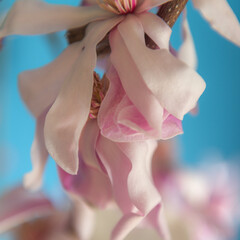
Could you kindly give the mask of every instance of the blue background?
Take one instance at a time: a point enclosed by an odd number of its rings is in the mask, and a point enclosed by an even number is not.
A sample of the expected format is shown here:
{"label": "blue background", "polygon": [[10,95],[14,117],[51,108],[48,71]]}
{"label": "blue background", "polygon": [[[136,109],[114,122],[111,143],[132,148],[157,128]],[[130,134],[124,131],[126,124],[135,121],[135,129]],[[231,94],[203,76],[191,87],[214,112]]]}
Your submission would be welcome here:
{"label": "blue background", "polygon": [[[232,161],[232,159],[238,159],[240,152],[240,140],[239,142],[240,129],[239,125],[240,119],[240,111],[239,107],[240,101],[240,49],[221,37],[210,28],[208,24],[193,7],[190,2],[188,5],[188,17],[195,42],[198,58],[198,71],[207,83],[207,87],[199,102],[200,110],[199,114],[195,117],[190,115],[186,116],[183,122],[184,130],[184,134],[178,138],[180,146],[180,158],[185,164],[192,165],[198,163],[203,159],[210,154],[218,154],[228,161]],[[64,39],[64,33],[59,33],[46,36],[22,37],[12,36],[5,39],[3,49],[0,53],[0,159],[0,193],[20,182],[24,174],[31,170],[30,153],[30,149],[34,134],[35,122],[23,104],[20,98],[17,87],[17,75],[21,72],[25,70],[39,67],[53,60],[66,46],[66,42]],[[51,196],[56,196],[59,192],[60,187],[57,178],[56,170],[54,161],[51,159],[48,163],[44,180],[44,189]],[[178,47],[180,43],[179,21],[174,27],[173,31],[172,42],[173,46]],[[240,0],[228,0],[229,3],[237,15],[240,20]],[[13,0],[2,0],[0,3],[0,15],[12,5]],[[47,2],[56,3],[62,3],[74,5],[78,4],[77,0],[50,0]]]}

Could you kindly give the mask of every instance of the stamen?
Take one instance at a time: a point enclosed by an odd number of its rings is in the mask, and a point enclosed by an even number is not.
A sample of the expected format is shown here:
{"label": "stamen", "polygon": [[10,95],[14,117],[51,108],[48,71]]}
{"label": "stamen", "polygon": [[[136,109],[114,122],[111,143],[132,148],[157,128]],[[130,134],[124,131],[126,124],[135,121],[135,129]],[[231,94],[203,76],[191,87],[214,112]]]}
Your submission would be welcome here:
{"label": "stamen", "polygon": [[92,97],[91,106],[89,116],[90,119],[96,119],[98,114],[99,109],[103,100],[108,89],[109,84],[109,80],[107,79],[105,75],[103,77],[101,81],[99,75],[95,72],[93,73],[94,81]]}
{"label": "stamen", "polygon": [[130,12],[131,10],[130,4],[129,0],[124,0],[124,4],[126,11],[126,12]]}
{"label": "stamen", "polygon": [[137,4],[137,0],[97,0],[98,5],[102,8],[106,10],[114,13],[120,15],[126,14],[134,11],[135,8]]}

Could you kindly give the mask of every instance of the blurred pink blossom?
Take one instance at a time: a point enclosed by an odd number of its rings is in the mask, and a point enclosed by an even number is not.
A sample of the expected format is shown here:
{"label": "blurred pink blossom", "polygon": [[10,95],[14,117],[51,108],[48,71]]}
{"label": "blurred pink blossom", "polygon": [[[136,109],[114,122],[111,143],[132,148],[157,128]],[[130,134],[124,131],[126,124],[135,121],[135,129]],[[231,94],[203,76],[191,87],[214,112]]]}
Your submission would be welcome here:
{"label": "blurred pink blossom", "polygon": [[157,154],[155,155],[153,165],[153,174],[155,185],[162,197],[165,208],[166,215],[172,239],[197,240],[222,240],[231,239],[236,235],[236,231],[240,218],[240,210],[238,206],[239,199],[238,184],[239,181],[230,165],[223,163],[212,163],[208,162],[204,168],[200,168],[193,170],[179,168],[174,161],[172,143],[164,144],[160,143]]}

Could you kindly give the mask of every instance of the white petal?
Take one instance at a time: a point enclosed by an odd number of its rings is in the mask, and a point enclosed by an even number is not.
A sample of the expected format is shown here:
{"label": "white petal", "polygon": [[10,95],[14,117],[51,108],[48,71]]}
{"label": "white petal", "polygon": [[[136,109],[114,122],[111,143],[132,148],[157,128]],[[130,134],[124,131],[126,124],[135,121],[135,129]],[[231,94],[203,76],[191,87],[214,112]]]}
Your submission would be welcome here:
{"label": "white petal", "polygon": [[71,200],[72,200],[73,208],[72,224],[75,231],[79,239],[88,240],[86,239],[91,239],[92,234],[93,234],[95,222],[95,218],[94,209],[90,206],[85,203],[79,196],[71,194],[68,194]]}
{"label": "white petal", "polygon": [[191,33],[187,19],[186,14],[186,12],[184,12],[182,26],[183,42],[177,54],[177,57],[188,65],[194,69],[196,69],[197,65],[197,57],[193,39]]}
{"label": "white petal", "polygon": [[92,95],[93,81],[93,73],[96,63],[96,46],[104,37],[122,18],[120,17],[116,17],[108,20],[90,24],[87,30],[86,36],[81,43],[82,45],[82,51],[70,75],[66,78],[62,88],[57,98],[46,117],[45,130],[44,130],[47,149],[55,161],[67,172],[71,174],[77,174],[78,166],[78,145],[81,132],[88,118],[89,114]]}
{"label": "white petal", "polygon": [[[125,44],[118,30],[112,32],[110,35],[110,45],[112,49],[111,54],[111,60],[114,66],[117,71],[124,89],[129,98],[148,122],[151,127],[157,130],[158,133],[161,133],[162,122],[163,110],[162,106],[160,105],[157,99],[148,88],[144,82],[141,75],[141,71],[137,68],[133,58],[131,57],[130,53]],[[136,90],[136,85],[137,87],[137,93]]]}
{"label": "white petal", "polygon": [[172,31],[171,29],[161,18],[154,14],[149,12],[147,12],[145,13],[139,14],[138,17],[140,20],[143,27],[145,33],[157,44],[160,49],[165,48],[165,49],[169,49],[169,42]]}
{"label": "white petal", "polygon": [[48,152],[45,146],[44,135],[44,125],[45,121],[46,113],[44,113],[37,119],[35,137],[32,145],[31,152],[31,157],[33,168],[33,170],[29,173],[27,173],[24,177],[24,187],[30,190],[36,190],[40,188],[42,184],[42,180],[44,171],[48,156]]}
{"label": "white petal", "polygon": [[19,88],[22,98],[30,111],[36,118],[45,110],[52,105],[56,98],[60,90],[65,79],[69,74],[81,51],[81,43],[76,43],[70,45],[57,59],[45,66],[38,69],[23,72],[19,76]]}
{"label": "white petal", "polygon": [[151,50],[145,46],[144,32],[141,24],[135,16],[128,15],[126,19],[117,27],[125,43],[127,48],[139,71],[145,83],[152,92],[162,106],[170,113],[179,119],[183,119],[183,116],[194,107],[198,99],[204,90],[205,88],[205,83],[201,77],[196,72],[181,61],[176,58],[165,49]]}
{"label": "white petal", "polygon": [[239,46],[240,46],[240,25],[238,20],[234,13],[229,5],[226,0],[192,0],[194,5],[200,12],[205,19],[210,23],[211,27],[224,37]]}
{"label": "white petal", "polygon": [[108,18],[113,16],[113,14],[98,7],[98,5],[86,7],[74,7],[65,5],[61,5],[49,4],[39,0],[18,0],[13,6],[9,12],[2,25],[0,29],[0,38],[6,36],[15,34],[20,35],[25,35],[44,34],[78,27],[82,26],[94,21]]}

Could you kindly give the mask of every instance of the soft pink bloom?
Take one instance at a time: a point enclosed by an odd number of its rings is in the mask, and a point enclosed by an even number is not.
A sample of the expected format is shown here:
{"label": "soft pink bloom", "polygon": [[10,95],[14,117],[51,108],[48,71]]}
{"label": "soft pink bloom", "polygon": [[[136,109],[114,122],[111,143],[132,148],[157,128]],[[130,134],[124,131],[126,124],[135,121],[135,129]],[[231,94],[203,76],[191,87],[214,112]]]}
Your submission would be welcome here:
{"label": "soft pink bloom", "polygon": [[169,226],[171,235],[173,239],[195,240],[221,240],[232,239],[236,233],[236,228],[239,221],[240,213],[238,205],[239,200],[238,183],[239,181],[234,172],[227,164],[221,163],[207,163],[205,167],[197,170],[186,170],[177,168],[174,161],[172,145],[166,147],[165,145],[158,147],[158,152],[154,159],[153,166],[153,175],[155,184],[162,197]]}
{"label": "soft pink bloom", "polygon": [[0,197],[0,234],[18,225],[26,222],[32,219],[39,217],[44,217],[48,215],[53,211],[53,205],[43,194],[39,193],[30,193],[25,190],[21,187],[17,187],[4,195]]}
{"label": "soft pink bloom", "polygon": [[[82,201],[72,196],[71,197],[70,207],[66,208],[66,206],[61,210],[57,209],[47,197],[41,193],[37,192],[29,192],[21,187],[18,187],[11,190],[11,191],[0,197],[0,203],[1,207],[0,216],[0,234],[1,234],[7,231],[12,231],[16,239],[23,240],[67,240],[88,239],[92,234],[94,221],[93,220],[93,211]],[[64,204],[68,203],[64,198]]]}
{"label": "soft pink bloom", "polygon": [[[23,98],[32,113],[38,118],[50,107],[47,113],[44,126],[44,133],[47,150],[56,162],[67,172],[76,174],[78,169],[78,142],[89,115],[92,94],[93,82],[92,74],[97,61],[96,46],[108,32],[118,25],[116,29],[110,34],[110,42],[112,50],[111,61],[130,100],[145,119],[147,130],[145,136],[139,139],[160,138],[168,138],[181,132],[181,126],[180,121],[186,113],[192,109],[205,87],[205,83],[197,73],[185,64],[172,56],[168,50],[169,40],[171,30],[160,18],[151,13],[145,11],[168,1],[167,0],[134,2],[129,5],[129,9],[124,4],[126,12],[116,3],[118,13],[104,10],[97,5],[86,7],[72,7],[60,5],[53,5],[38,1],[20,0],[15,4],[6,18],[0,31],[0,36],[5,36],[13,34],[42,34],[82,26],[90,22],[85,37],[80,43],[76,43],[68,47],[59,57],[56,61],[38,70],[23,73],[20,77],[20,90]],[[148,34],[156,43],[160,49],[152,50],[146,47],[144,40],[144,33]],[[118,137],[118,141],[126,141],[124,134],[122,138]],[[111,133],[107,137],[112,138]],[[106,5],[102,6],[109,9]],[[133,14],[124,14],[129,12]],[[137,129],[142,132],[141,128]]]}

